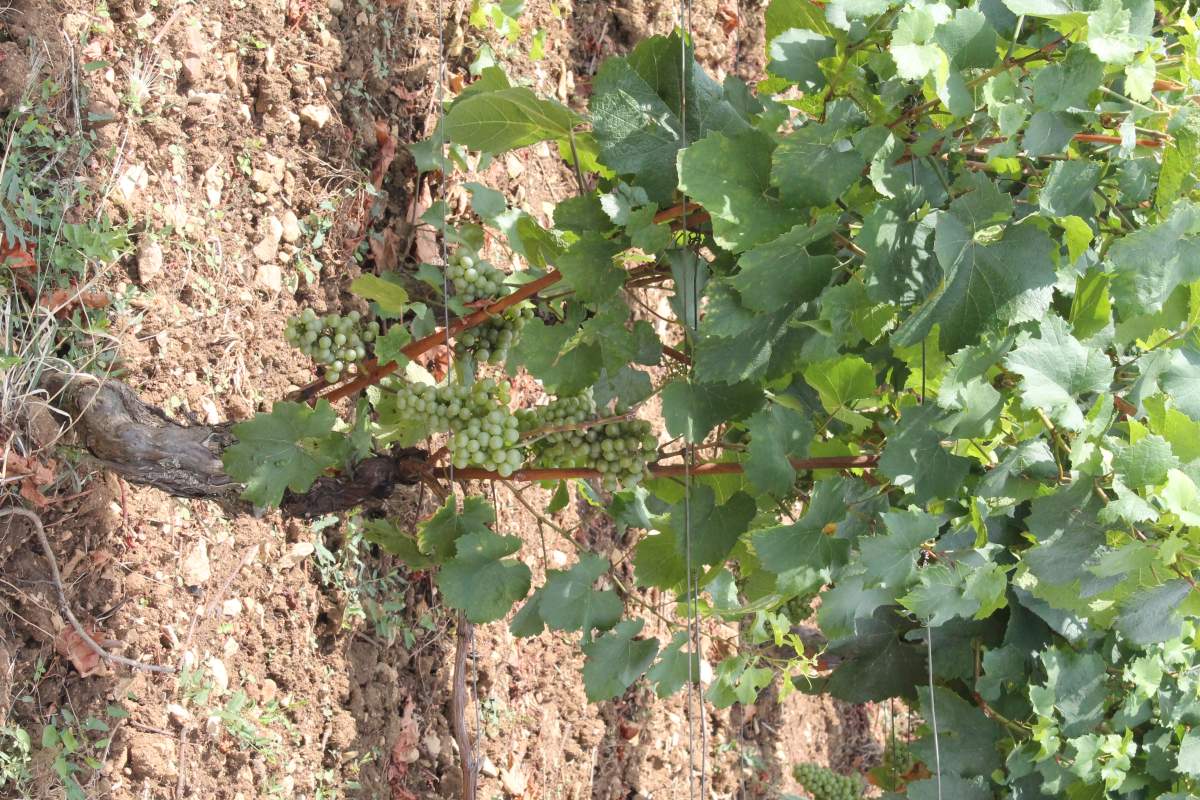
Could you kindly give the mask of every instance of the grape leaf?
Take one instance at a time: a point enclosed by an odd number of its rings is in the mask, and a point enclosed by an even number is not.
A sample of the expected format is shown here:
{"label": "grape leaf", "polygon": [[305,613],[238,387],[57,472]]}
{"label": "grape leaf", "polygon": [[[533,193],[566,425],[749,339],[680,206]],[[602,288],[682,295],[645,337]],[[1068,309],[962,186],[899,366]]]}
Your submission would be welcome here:
{"label": "grape leaf", "polygon": [[376,358],[380,364],[395,363],[402,368],[410,361],[402,349],[411,342],[412,338],[407,329],[400,325],[392,325],[386,333],[376,338],[373,344]]}
{"label": "grape leaf", "polygon": [[1085,218],[1091,217],[1095,199],[1092,194],[1101,177],[1102,165],[1082,158],[1065,161],[1058,161],[1051,167],[1046,183],[1039,197],[1039,205],[1044,212],[1053,216],[1065,216],[1076,215]]}
{"label": "grape leaf", "polygon": [[765,11],[765,38],[768,43],[787,30],[797,28],[810,30],[823,34],[831,34],[831,30],[820,7],[813,4],[808,0],[772,0]]}
{"label": "grape leaf", "polygon": [[640,43],[629,57],[605,59],[593,82],[593,98],[590,105],[595,135],[600,145],[600,161],[618,173],[637,176],[638,183],[646,190],[650,199],[664,206],[670,203],[677,182],[676,151],[716,130],[734,134],[749,127],[724,99],[721,88],[695,64],[690,46],[683,57],[686,62],[687,143],[683,141],[683,126],[678,117],[681,49],[678,35],[668,37],[652,37]]}
{"label": "grape leaf", "polygon": [[541,616],[551,629],[567,631],[583,630],[585,643],[590,641],[591,629],[598,628],[604,630],[611,628],[619,621],[623,608],[622,602],[612,589],[594,590],[593,585],[610,567],[608,560],[592,553],[582,553],[577,564],[567,571],[551,571],[542,590],[539,607]]}
{"label": "grape leaf", "polygon": [[1065,58],[1038,71],[1033,79],[1033,99],[1036,106],[1049,111],[1067,111],[1073,109],[1089,109],[1088,97],[1100,87],[1104,74],[1104,68],[1100,61],[1083,45],[1073,45],[1068,50]]}
{"label": "grape leaf", "polygon": [[730,281],[746,307],[756,311],[772,312],[781,308],[815,299],[828,284],[837,265],[837,259],[828,255],[810,256],[806,250],[809,245],[827,238],[834,228],[835,220],[830,216],[811,226],[798,225],[782,235],[743,254],[739,262],[740,270]]}
{"label": "grape leaf", "polygon": [[805,380],[818,391],[822,404],[830,414],[852,407],[855,402],[872,396],[876,388],[876,382],[874,372],[868,363],[858,356],[845,356],[840,359],[812,364],[804,370]]}
{"label": "grape leaf", "polygon": [[[953,691],[939,686],[918,688],[922,716],[928,720],[935,719],[941,757],[935,760],[933,736],[926,736],[912,745],[912,752],[928,766],[940,761],[944,773],[966,778],[978,776],[987,777],[992,771],[1001,768],[1002,762],[997,746],[1002,737],[999,725],[971,706]],[[936,715],[931,710],[931,703],[936,703]]]}
{"label": "grape leaf", "polygon": [[1182,620],[1178,608],[1189,595],[1191,590],[1187,581],[1175,580],[1134,594],[1122,606],[1116,622],[1116,629],[1129,641],[1138,645],[1151,645],[1179,636]]}
{"label": "grape leaf", "polygon": [[626,273],[614,264],[614,257],[623,250],[620,245],[595,232],[587,232],[558,257],[556,265],[563,275],[565,283],[573,289],[580,300],[589,303],[600,303],[611,299],[619,290],[625,281]]}
{"label": "grape leaf", "polygon": [[530,89],[523,87],[509,87],[490,91],[480,91],[458,99],[447,113],[443,123],[446,135],[450,140],[473,149],[495,154],[541,141],[568,137],[580,118],[569,109],[554,101],[538,98]]}
{"label": "grape leaf", "polygon": [[517,602],[529,593],[531,573],[528,567],[518,560],[503,558],[521,550],[521,540],[514,536],[501,536],[486,530],[464,534],[455,542],[455,556],[444,563],[437,574],[437,584],[448,606],[463,611],[470,622],[480,624],[497,620],[505,616]]}
{"label": "grape leaf", "polygon": [[437,565],[437,561],[421,551],[416,537],[401,530],[391,519],[372,519],[363,526],[363,536],[366,540],[377,544],[388,552],[401,558],[411,570],[424,570]]}
{"label": "grape leaf", "polygon": [[1200,279],[1200,205],[1181,200],[1173,207],[1169,216],[1161,223],[1140,228],[1116,241],[1109,250],[1108,258],[1113,272],[1112,294],[1118,310],[1124,317],[1158,311],[1178,285]]}
{"label": "grape leaf", "polygon": [[666,589],[673,588],[684,581],[687,574],[685,562],[679,554],[680,549],[675,532],[668,528],[647,535],[638,542],[634,555],[635,577],[637,585]]}
{"label": "grape leaf", "polygon": [[[713,234],[718,245],[734,252],[747,250],[778,237],[795,226],[798,212],[770,195],[772,142],[766,135],[756,131],[748,131],[731,136],[716,132],[683,150],[679,156],[679,188],[704,206],[712,216]],[[712,164],[721,164],[721,169],[713,169]]]}
{"label": "grape leaf", "polygon": [[430,557],[437,563],[442,563],[455,555],[458,540],[463,536],[472,533],[479,534],[488,532],[488,527],[495,522],[495,510],[482,497],[469,496],[464,499],[461,511],[457,508],[456,499],[452,497],[430,518],[419,523],[417,540],[420,552]]}
{"label": "grape leaf", "polygon": [[567,345],[578,333],[583,320],[583,309],[577,306],[558,325],[548,325],[535,318],[526,323],[518,340],[512,347],[507,364],[510,373],[514,373],[516,367],[522,366],[543,383],[547,389],[565,395],[577,393],[594,384],[599,377],[603,366],[602,348],[591,342],[567,349]]}
{"label": "grape leaf", "polygon": [[769,61],[767,71],[797,85],[804,92],[815,92],[825,87],[826,81],[818,62],[836,55],[836,41],[811,30],[794,28],[783,32],[771,39],[768,49]]}
{"label": "grape leaf", "polygon": [[716,504],[716,497],[712,488],[706,485],[692,486],[687,502],[675,505],[671,511],[671,525],[674,531],[677,555],[685,557],[688,547],[687,534],[690,529],[691,560],[693,565],[714,565],[723,562],[756,513],[756,504],[751,496],[743,492],[736,492],[722,504]]}
{"label": "grape leaf", "polygon": [[861,177],[866,164],[866,158],[851,145],[850,136],[866,122],[855,105],[847,101],[837,101],[829,105],[826,122],[806,124],[781,140],[771,159],[771,184],[779,187],[781,200],[786,204],[799,207],[830,205]]}
{"label": "grape leaf", "polygon": [[698,682],[701,674],[699,656],[695,653],[683,649],[689,643],[686,631],[677,631],[671,641],[660,653],[657,661],[646,674],[647,679],[655,684],[655,693],[661,699],[672,695],[689,682]]}
{"label": "grape leaf", "polygon": [[803,456],[813,435],[813,427],[810,419],[776,402],[753,415],[746,424],[751,438],[745,468],[746,476],[753,485],[763,491],[779,496],[785,496],[794,484],[797,475],[788,458]]}
{"label": "grape leaf", "polygon": [[1043,410],[1049,419],[1069,430],[1080,430],[1084,424],[1084,417],[1075,397],[1106,391],[1111,387],[1114,371],[1108,356],[1101,350],[1083,345],[1071,335],[1068,322],[1052,314],[1041,323],[1039,339],[1024,334],[1004,362],[1008,368],[1023,378],[1021,386],[1022,403],[1028,408]]}
{"label": "grape leaf", "polygon": [[686,436],[690,441],[699,442],[719,423],[743,418],[754,412],[762,402],[762,391],[750,382],[744,382],[730,385],[718,383],[695,384],[675,379],[665,387],[660,394],[663,406],[663,414],[668,432],[673,436]]}
{"label": "grape leaf", "polygon": [[1200,729],[1192,729],[1185,733],[1180,743],[1176,761],[1178,771],[1193,778],[1200,778]]}
{"label": "grape leaf", "polygon": [[931,498],[953,498],[960,492],[971,463],[968,459],[948,452],[943,448],[938,424],[946,414],[931,404],[910,407],[903,410],[899,421],[890,433],[878,464],[879,471],[911,494],[910,502],[919,505]]}
{"label": "grape leaf", "polygon": [[267,507],[278,506],[286,489],[298,493],[306,491],[325,470],[338,464],[344,454],[345,438],[333,430],[337,417],[328,401],[320,400],[313,409],[303,403],[276,402],[270,412],[260,412],[252,419],[233,426],[232,431],[237,441],[222,452],[222,462],[230,476],[246,485],[241,496],[257,505]]}
{"label": "grape leaf", "polygon": [[1094,653],[1077,653],[1059,648],[1051,648],[1040,655],[1046,674],[1045,687],[1030,687],[1031,698],[1043,691],[1051,698],[1053,707],[1062,717],[1062,731],[1065,736],[1078,736],[1094,728],[1102,717],[1108,693],[1105,683],[1107,677],[1104,659]]}
{"label": "grape leaf", "polygon": [[917,510],[888,512],[880,516],[888,533],[862,538],[859,543],[862,564],[872,582],[878,585],[893,589],[901,589],[907,586],[915,574],[917,557],[922,543],[936,538],[938,531],[938,520],[928,513]]}
{"label": "grape leaf", "polygon": [[1125,485],[1132,487],[1142,487],[1148,485],[1157,485],[1166,481],[1169,470],[1179,466],[1179,461],[1172,452],[1171,445],[1161,436],[1151,434],[1143,437],[1135,443],[1118,449],[1113,458],[1113,471],[1121,477]]}
{"label": "grape leaf", "polygon": [[1125,65],[1131,62],[1134,58],[1148,43],[1149,37],[1143,34],[1139,35],[1132,30],[1132,12],[1124,6],[1120,0],[1101,0],[1098,8],[1088,14],[1087,47],[1105,64]]}
{"label": "grape leaf", "polygon": [[408,300],[408,294],[398,283],[373,274],[363,274],[353,280],[350,285],[350,291],[366,299],[375,301],[383,311],[398,315],[404,311]]}
{"label": "grape leaf", "polygon": [[641,676],[652,663],[658,650],[657,638],[641,639],[636,638],[644,626],[644,620],[632,619],[620,622],[614,629],[583,647],[585,658],[583,677],[586,697],[590,702],[598,702],[618,697]]}
{"label": "grape leaf", "polygon": [[982,333],[997,326],[1038,318],[1043,314],[1050,300],[1050,289],[1055,279],[1052,255],[1055,246],[1047,235],[1032,225],[1016,225],[1009,228],[995,244],[978,244],[971,226],[955,213],[940,213],[936,222],[935,253],[945,273],[944,281],[897,330],[892,339],[897,346],[909,346],[926,336],[934,324],[940,324],[940,343],[945,351],[952,352],[977,340]]}
{"label": "grape leaf", "polygon": [[829,528],[846,516],[846,508],[837,484],[827,481],[821,483],[804,515],[795,523],[756,531],[752,537],[754,548],[764,569],[775,574],[801,569],[817,574],[825,574],[832,567],[845,565],[850,551],[850,541],[833,537]]}
{"label": "grape leaf", "polygon": [[957,70],[992,67],[996,59],[997,35],[995,30],[985,14],[973,8],[960,8],[955,13],[953,18],[937,26],[934,37],[950,59],[950,69]]}

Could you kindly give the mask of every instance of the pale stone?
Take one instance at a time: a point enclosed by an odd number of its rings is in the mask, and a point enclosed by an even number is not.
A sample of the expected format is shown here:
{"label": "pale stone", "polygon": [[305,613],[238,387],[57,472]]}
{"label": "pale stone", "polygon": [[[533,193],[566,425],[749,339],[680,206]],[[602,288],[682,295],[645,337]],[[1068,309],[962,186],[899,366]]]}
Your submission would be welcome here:
{"label": "pale stone", "polygon": [[200,586],[209,580],[211,573],[206,543],[204,540],[199,540],[196,545],[185,557],[181,565],[181,571],[185,586]]}
{"label": "pale stone", "polygon": [[303,235],[297,215],[290,209],[283,212],[280,219],[282,226],[282,237],[285,242],[291,243],[295,242]]}
{"label": "pale stone", "polygon": [[323,128],[329,123],[332,113],[329,107],[325,105],[308,104],[302,107],[299,112],[300,121],[304,124],[309,125],[319,130]]}

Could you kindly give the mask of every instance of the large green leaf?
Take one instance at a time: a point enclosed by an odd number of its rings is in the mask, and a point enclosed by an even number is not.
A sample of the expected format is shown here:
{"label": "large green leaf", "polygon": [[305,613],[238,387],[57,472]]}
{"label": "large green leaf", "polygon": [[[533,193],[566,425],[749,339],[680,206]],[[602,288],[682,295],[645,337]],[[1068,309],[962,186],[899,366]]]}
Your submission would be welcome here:
{"label": "large green leaf", "polygon": [[437,563],[445,562],[455,554],[458,539],[469,533],[484,533],[495,520],[495,510],[483,497],[470,496],[463,499],[461,511],[454,497],[450,497],[433,516],[418,525],[417,542],[421,553],[431,558]]}
{"label": "large green leaf", "polygon": [[995,243],[981,244],[975,237],[976,232],[958,213],[941,213],[936,223],[935,252],[944,272],[943,281],[896,331],[892,339],[900,347],[916,343],[936,324],[940,326],[940,342],[945,351],[952,352],[977,340],[983,332],[998,327],[1041,317],[1049,304],[1055,276],[1053,259],[1054,243],[1045,233],[1033,225],[1023,224],[1010,226]]}
{"label": "large green leaf", "polygon": [[531,574],[529,568],[519,560],[506,558],[520,550],[521,540],[514,536],[501,536],[489,531],[480,531],[466,534],[457,540],[455,556],[443,564],[437,575],[437,584],[449,606],[463,611],[469,621],[478,624],[494,621],[505,616],[517,602],[529,593]]}
{"label": "large green leaf", "polygon": [[[928,766],[940,763],[944,772],[964,778],[979,776],[988,777],[993,770],[1001,768],[1002,760],[997,746],[1002,738],[999,725],[952,691],[939,686],[918,688],[922,716],[928,720],[936,719],[939,756],[935,758],[933,735],[928,735],[912,745],[913,753]],[[935,655],[937,639],[935,630]]]}
{"label": "large green leaf", "polygon": [[723,503],[717,504],[714,489],[705,485],[692,486],[687,502],[674,505],[671,512],[671,524],[674,531],[677,554],[684,558],[688,552],[690,532],[690,554],[693,565],[715,565],[723,562],[736,542],[746,530],[756,511],[756,505],[751,495],[738,491]]}
{"label": "large green leaf", "polygon": [[712,383],[692,383],[676,380],[667,384],[661,392],[664,418],[668,432],[673,436],[686,436],[690,441],[699,442],[719,423],[744,418],[755,411],[762,403],[762,391],[753,384],[748,382],[734,384]]}
{"label": "large green leaf", "polygon": [[637,638],[644,626],[644,619],[622,621],[611,631],[583,647],[585,658],[583,677],[586,697],[590,702],[597,702],[614,698],[621,694],[648,669],[658,651],[658,642],[657,638],[641,639]]}
{"label": "large green leaf", "polygon": [[243,496],[257,505],[271,507],[279,505],[285,490],[304,492],[327,469],[336,465],[345,453],[345,437],[332,431],[337,418],[328,401],[320,400],[313,409],[302,403],[276,402],[270,412],[259,413],[253,419],[234,425],[232,431],[237,441],[223,452],[222,461],[229,475],[245,484]]}
{"label": "large green leaf", "polygon": [[582,302],[597,303],[611,299],[620,289],[627,274],[614,263],[614,257],[623,250],[620,245],[596,232],[588,231],[559,256],[556,265],[562,273],[565,284],[571,287]]}
{"label": "large green leaf", "polygon": [[824,88],[826,81],[818,62],[836,55],[836,41],[811,30],[793,28],[782,33],[772,39],[768,48],[769,62],[767,66],[768,71],[793,83],[806,92],[814,92]]}
{"label": "large green leaf", "polygon": [[[756,130],[730,136],[717,132],[683,150],[679,156],[679,188],[703,205],[712,217],[713,231],[717,244],[734,252],[747,250],[780,236],[797,224],[798,212],[770,194],[772,140]],[[712,164],[721,164],[721,169],[714,169]]]}
{"label": "large green leaf", "polygon": [[1026,407],[1043,411],[1051,420],[1071,431],[1083,428],[1084,417],[1076,398],[1108,390],[1112,384],[1114,370],[1108,356],[1101,350],[1083,345],[1071,335],[1068,322],[1052,314],[1042,322],[1038,339],[1024,335],[1005,361],[1007,367],[1024,378],[1021,385],[1022,401]]}
{"label": "large green leaf", "polygon": [[805,248],[828,237],[837,223],[832,217],[825,217],[812,226],[798,225],[782,235],[743,254],[739,262],[739,271],[731,281],[746,307],[758,311],[769,312],[816,298],[829,283],[837,266],[836,258],[829,255],[810,255]]}
{"label": "large green leaf", "polygon": [[953,498],[962,491],[971,462],[966,458],[950,453],[943,447],[937,424],[945,413],[932,404],[906,408],[890,434],[878,464],[881,473],[912,494],[911,502],[920,505],[933,498]]}
{"label": "large green leaf", "polygon": [[853,104],[838,102],[831,105],[826,122],[804,125],[782,139],[771,158],[771,183],[778,187],[783,202],[797,207],[830,205],[861,177],[867,162],[865,157],[854,148],[851,139],[853,133],[866,122]]}
{"label": "large green leaf", "polygon": [[685,54],[686,142],[680,117],[681,47],[678,35],[667,37],[652,37],[640,43],[628,57],[606,59],[593,81],[593,98],[590,106],[595,134],[600,146],[600,161],[620,174],[635,175],[652,200],[665,206],[671,201],[677,182],[676,151],[716,130],[734,134],[749,127],[723,95],[722,87],[705,74],[693,59],[690,45]]}
{"label": "large green leaf", "polygon": [[1107,253],[1113,273],[1112,294],[1118,310],[1124,316],[1160,311],[1168,297],[1180,284],[1200,279],[1200,206],[1188,201],[1179,201],[1164,222],[1134,231],[1115,242]]}
{"label": "large green leaf", "polygon": [[540,594],[539,611],[542,618],[551,629],[567,631],[583,630],[585,642],[589,640],[591,629],[598,628],[604,630],[611,628],[619,621],[623,608],[621,600],[612,589],[596,590],[593,585],[611,566],[606,559],[591,553],[582,553],[577,564],[567,571],[551,571]]}
{"label": "large green leaf", "polygon": [[526,87],[510,87],[498,90],[475,93],[456,102],[445,117],[444,128],[448,139],[471,148],[495,154],[545,140],[567,137],[580,120],[576,113],[554,101],[539,98]]}
{"label": "large green leaf", "polygon": [[803,455],[813,435],[813,427],[810,419],[791,409],[779,404],[772,404],[751,417],[746,424],[751,437],[745,467],[746,476],[753,485],[764,491],[781,497],[786,495],[795,482],[796,474],[789,459]]}

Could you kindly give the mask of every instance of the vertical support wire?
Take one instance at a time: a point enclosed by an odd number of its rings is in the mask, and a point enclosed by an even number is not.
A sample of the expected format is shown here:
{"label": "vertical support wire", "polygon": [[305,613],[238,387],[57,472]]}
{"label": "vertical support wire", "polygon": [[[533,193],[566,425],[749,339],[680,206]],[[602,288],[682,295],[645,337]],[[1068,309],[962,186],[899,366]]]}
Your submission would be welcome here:
{"label": "vertical support wire", "polygon": [[[925,623],[924,627],[926,635],[927,649],[928,684],[930,700],[930,713],[934,747],[936,776],[937,796],[938,800],[942,800],[942,773],[940,757],[940,747],[939,734],[936,711],[936,700],[934,694],[934,654],[932,642],[932,629]],[[923,406],[926,400],[927,388],[927,338],[921,338],[921,389],[918,403]],[[917,183],[916,166],[916,159],[910,161],[913,186]]]}
{"label": "vertical support wire", "polygon": [[[698,668],[701,648],[701,638],[698,601],[698,583],[693,571],[691,509],[692,471],[694,467],[695,443],[685,439],[684,466],[685,567],[686,579],[686,617],[689,642],[687,708],[688,730],[688,763],[687,778],[689,799],[696,796],[694,781],[697,715],[701,734],[699,792],[701,799],[706,796],[707,749],[705,745],[706,730],[703,694],[699,686],[699,675],[694,675],[694,669]],[[680,44],[680,138],[682,147],[687,147],[687,97],[689,64],[688,53],[688,41],[691,36],[691,15],[690,0],[680,0],[678,9]],[[685,316],[698,319],[699,289],[698,275],[692,274],[690,297],[685,303]],[[682,197],[681,232],[686,249],[690,248],[688,222],[688,202],[686,194]],[[692,382],[693,362],[689,362],[687,369],[687,381]],[[691,266],[694,273],[697,267],[694,263]]]}
{"label": "vertical support wire", "polygon": [[[438,30],[438,57],[436,99],[438,120],[434,134],[437,140],[441,176],[440,219],[441,224],[439,254],[441,262],[443,291],[443,328],[445,335],[446,359],[446,381],[452,380],[455,372],[454,355],[450,332],[449,281],[446,269],[449,260],[447,239],[448,223],[448,166],[444,136],[445,99],[447,70],[445,51],[445,21],[441,0],[436,0],[435,8]],[[475,743],[471,746],[468,732],[464,730],[464,748],[460,744],[463,777],[462,798],[472,800],[476,797],[479,768],[478,752],[482,734],[481,711],[478,694],[478,661],[476,641],[473,628],[466,618],[465,613],[459,612],[457,623],[459,629],[456,647],[460,652],[455,659],[456,667],[469,668],[472,675],[472,696],[476,720]],[[447,472],[449,500],[454,513],[458,514],[458,500],[453,459],[449,459]],[[461,653],[467,647],[470,653],[469,667],[464,662]],[[465,680],[455,679],[456,690],[462,683],[461,692],[465,695]]]}

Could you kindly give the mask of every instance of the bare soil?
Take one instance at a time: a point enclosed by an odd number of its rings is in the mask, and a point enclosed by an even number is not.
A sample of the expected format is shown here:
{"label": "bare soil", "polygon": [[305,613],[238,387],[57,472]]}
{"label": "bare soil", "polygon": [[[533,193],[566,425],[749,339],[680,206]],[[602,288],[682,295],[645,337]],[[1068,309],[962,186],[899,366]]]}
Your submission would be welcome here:
{"label": "bare soil", "polygon": [[[363,190],[378,155],[377,124],[405,144],[433,130],[439,41],[445,42],[452,85],[487,41],[532,88],[583,108],[591,75],[604,57],[677,25],[675,3],[530,0],[521,19],[524,35],[512,46],[468,25],[469,2],[444,0],[441,32],[435,3],[352,0],[108,0],[107,5],[21,0],[0,21],[3,52],[49,51],[54,62],[108,62],[83,77],[84,110],[115,117],[100,128],[93,178],[114,177],[107,210],[136,229],[139,249],[103,278],[109,290],[134,297],[117,326],[123,380],[171,414],[208,421],[245,418],[311,377],[308,366],[283,341],[284,322],[305,304],[322,310],[361,307],[345,289],[362,270],[406,269],[428,244],[409,223],[444,187],[415,182],[411,157],[401,148],[369,213]],[[61,620],[43,556],[26,529],[0,528],[0,722],[30,731],[37,755],[31,798],[65,797],[50,751],[36,747],[47,724],[74,726],[81,744],[69,758],[87,798],[390,798],[459,797],[458,755],[448,726],[455,623],[442,609],[428,576],[409,573],[360,542],[342,521],[303,524],[273,516],[232,518],[214,504],[174,499],[97,472],[82,498],[57,503],[45,518],[72,606],[93,630],[129,657],[192,667],[182,678],[107,668],[85,676],[54,649]],[[688,741],[702,738],[682,695],[662,703],[640,685],[615,701],[591,706],[583,697],[579,643],[560,633],[517,642],[499,622],[475,631],[472,716],[483,764],[480,798],[676,798],[689,796]],[[879,752],[879,711],[798,694],[779,704],[769,692],[756,707],[704,712],[707,776],[713,797],[769,797],[797,789],[788,777],[792,763],[812,760],[844,771],[866,767]],[[584,502],[554,517],[575,542],[532,516],[506,487],[471,486],[496,498],[499,530],[520,535],[537,585],[547,569],[570,564],[577,543],[621,560],[633,545]],[[763,60],[760,4],[694,0],[691,19],[699,57],[713,73],[757,76]],[[546,222],[549,207],[574,191],[572,176],[546,148],[532,148],[492,165],[479,177]],[[392,511],[409,522],[431,513],[438,500],[414,488],[392,498]],[[543,59],[526,58],[535,29],[548,30]],[[467,196],[457,185],[447,192],[452,211],[464,211]],[[532,487],[524,496],[535,509],[545,507],[547,493]],[[370,225],[368,246],[351,253],[364,221]],[[741,23],[727,30],[721,20],[740,11]],[[378,589],[392,605],[382,609],[372,599]]]}

